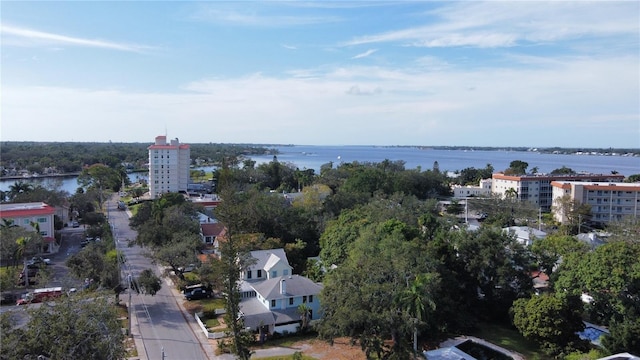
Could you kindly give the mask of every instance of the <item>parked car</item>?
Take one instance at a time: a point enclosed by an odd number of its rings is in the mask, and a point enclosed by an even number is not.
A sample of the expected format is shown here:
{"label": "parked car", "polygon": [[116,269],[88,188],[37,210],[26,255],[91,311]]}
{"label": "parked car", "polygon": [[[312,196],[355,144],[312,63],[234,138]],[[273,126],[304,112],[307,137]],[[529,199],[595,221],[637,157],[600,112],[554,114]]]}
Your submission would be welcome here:
{"label": "parked car", "polygon": [[80,226],[79,222],[74,220],[73,222],[72,220],[72,227],[74,228],[78,228]]}
{"label": "parked car", "polygon": [[195,264],[190,264],[187,266],[183,267],[179,267],[177,270],[183,273],[189,272],[193,272],[191,271],[195,270],[196,266]]}
{"label": "parked car", "polygon": [[0,305],[5,305],[9,304],[12,305],[16,303],[17,297],[15,294],[11,293],[2,293],[0,296]]}
{"label": "parked car", "polygon": [[185,299],[189,301],[194,300],[198,300],[207,298],[211,298],[213,295],[212,291],[203,288],[199,288],[191,291],[185,294]]}
{"label": "parked car", "polygon": [[38,265],[42,264],[49,265],[51,264],[51,260],[47,258],[44,258],[40,256],[34,256],[32,259],[27,262],[27,265]]}
{"label": "parked car", "polygon": [[182,293],[186,295],[186,294],[198,289],[203,289],[211,291],[211,287],[205,285],[201,283],[198,284],[190,285],[184,287],[182,291]]}

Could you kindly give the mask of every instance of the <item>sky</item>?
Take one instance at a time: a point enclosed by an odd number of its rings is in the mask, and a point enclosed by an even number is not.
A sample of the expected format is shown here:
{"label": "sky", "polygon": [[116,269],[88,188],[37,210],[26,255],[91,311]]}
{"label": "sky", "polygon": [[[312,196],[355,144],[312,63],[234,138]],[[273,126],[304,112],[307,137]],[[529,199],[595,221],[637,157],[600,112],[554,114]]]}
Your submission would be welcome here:
{"label": "sky", "polygon": [[92,142],[150,142],[160,134],[184,143],[347,145],[494,146],[640,148],[640,2],[636,1],[335,1],[196,1],[1,1],[0,136],[1,141]]}

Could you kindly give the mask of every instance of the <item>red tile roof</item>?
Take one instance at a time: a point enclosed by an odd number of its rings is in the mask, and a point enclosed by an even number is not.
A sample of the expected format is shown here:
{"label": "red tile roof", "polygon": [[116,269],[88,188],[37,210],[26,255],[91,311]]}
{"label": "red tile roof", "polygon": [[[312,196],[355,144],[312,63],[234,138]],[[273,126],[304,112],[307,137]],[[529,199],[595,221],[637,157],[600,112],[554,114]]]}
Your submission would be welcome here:
{"label": "red tile roof", "polygon": [[17,218],[26,217],[47,215],[51,215],[55,214],[55,208],[45,203],[17,203],[15,204],[4,204],[0,205],[0,218]]}

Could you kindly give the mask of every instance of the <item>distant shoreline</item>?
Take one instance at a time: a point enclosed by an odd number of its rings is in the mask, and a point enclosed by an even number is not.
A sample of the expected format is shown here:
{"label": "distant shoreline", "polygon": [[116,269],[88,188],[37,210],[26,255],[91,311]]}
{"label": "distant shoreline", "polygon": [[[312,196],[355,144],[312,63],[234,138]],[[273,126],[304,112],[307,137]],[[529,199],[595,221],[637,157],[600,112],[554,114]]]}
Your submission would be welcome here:
{"label": "distant shoreline", "polygon": [[13,176],[0,176],[0,180],[31,180],[43,178],[62,177],[60,178],[69,177],[76,177],[80,175],[80,174],[81,173],[77,172],[75,173],[53,174],[39,175],[23,176],[19,175]]}

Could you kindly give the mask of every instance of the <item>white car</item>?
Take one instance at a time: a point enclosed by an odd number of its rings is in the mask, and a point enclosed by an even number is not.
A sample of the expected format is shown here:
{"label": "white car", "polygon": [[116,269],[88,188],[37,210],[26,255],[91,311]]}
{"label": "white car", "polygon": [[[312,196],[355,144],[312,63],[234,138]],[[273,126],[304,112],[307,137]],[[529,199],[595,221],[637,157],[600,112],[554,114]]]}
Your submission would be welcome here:
{"label": "white car", "polygon": [[183,273],[190,272],[192,272],[196,268],[195,264],[189,264],[188,266],[184,267],[179,267],[178,270],[179,271]]}
{"label": "white car", "polygon": [[51,264],[51,260],[47,258],[45,258],[38,256],[36,256],[27,262],[28,265],[37,265],[42,264],[49,265]]}

